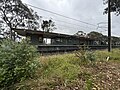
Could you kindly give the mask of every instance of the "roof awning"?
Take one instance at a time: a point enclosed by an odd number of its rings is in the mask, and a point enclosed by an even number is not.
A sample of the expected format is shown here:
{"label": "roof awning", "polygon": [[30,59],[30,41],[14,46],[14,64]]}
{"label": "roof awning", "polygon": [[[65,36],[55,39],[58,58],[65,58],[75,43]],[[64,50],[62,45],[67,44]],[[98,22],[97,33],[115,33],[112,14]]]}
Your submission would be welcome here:
{"label": "roof awning", "polygon": [[20,35],[23,36],[35,35],[39,35],[45,38],[57,38],[55,37],[62,38],[74,38],[74,39],[78,38],[82,40],[87,39],[88,40],[92,40],[92,39],[84,37],[80,37],[73,35],[63,34],[50,32],[37,31],[33,30],[23,29],[12,29]]}

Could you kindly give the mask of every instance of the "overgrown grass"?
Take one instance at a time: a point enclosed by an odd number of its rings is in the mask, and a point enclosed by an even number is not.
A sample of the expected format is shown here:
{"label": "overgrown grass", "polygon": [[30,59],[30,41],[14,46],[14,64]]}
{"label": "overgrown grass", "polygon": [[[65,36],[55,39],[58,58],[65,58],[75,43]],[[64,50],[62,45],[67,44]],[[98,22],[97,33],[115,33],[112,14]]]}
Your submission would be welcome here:
{"label": "overgrown grass", "polygon": [[[50,56],[40,56],[41,67],[37,73],[36,72],[37,76],[36,79],[28,80],[27,81],[22,83],[20,89],[22,90],[26,89],[24,90],[89,90],[102,88],[107,90],[109,89],[113,90],[114,88],[118,88],[120,87],[115,87],[120,85],[118,84],[115,85],[112,89],[106,84],[106,86],[104,86],[105,84],[101,83],[102,81],[106,81],[106,76],[107,78],[109,74],[105,73],[108,71],[111,73],[113,71],[111,71],[113,67],[111,63],[114,63],[112,62],[109,63],[109,61],[117,60],[119,63],[120,59],[120,49],[114,49],[113,51],[109,53],[105,50],[98,51],[92,52],[85,51],[81,53],[81,50],[79,53],[80,56],[78,58],[75,53],[71,54],[54,55]],[[117,73],[117,70],[119,70],[119,66],[116,67],[118,67],[116,71],[112,73]],[[108,61],[107,60],[108,57],[110,57]],[[84,56],[81,55],[84,53]],[[113,79],[116,80],[117,80],[117,78]],[[99,85],[102,84],[102,87]],[[85,60],[85,64],[84,62],[83,60]],[[118,63],[114,64],[117,65],[117,64]],[[113,85],[115,84],[110,84]]]}
{"label": "overgrown grass", "polygon": [[57,77],[55,78],[61,78],[65,83],[67,81],[76,79],[78,74],[79,74],[80,70],[79,72],[80,68],[79,65],[74,65],[76,64],[71,63],[71,60],[76,60],[77,59],[74,55],[70,54],[72,55],[65,54],[67,55],[61,55],[58,57],[59,56],[48,57],[50,58],[46,61],[44,62],[47,62],[43,64],[43,68],[41,69],[43,69],[42,78],[49,78],[49,79],[53,78]]}
{"label": "overgrown grass", "polygon": [[107,59],[109,56],[109,60],[115,60],[119,61],[120,59],[120,49],[114,49],[110,52],[109,52],[106,50],[96,51],[95,53],[97,57],[96,59],[102,61],[108,60]]}
{"label": "overgrown grass", "polygon": [[[37,80],[33,82],[32,80],[32,85],[27,83],[26,87],[26,89],[28,85],[30,87],[29,89],[36,86],[37,83],[37,87],[38,87],[44,90],[46,88],[48,90],[52,90],[50,89],[56,90],[60,88],[64,88],[62,89],[65,90],[72,88],[83,88],[88,90],[88,89],[92,87],[92,80],[89,78],[91,78],[91,74],[89,72],[83,71],[85,70],[80,68],[83,67],[83,68],[85,67],[81,66],[83,64],[80,64],[81,62],[80,58],[76,57],[76,55],[74,54],[66,54],[62,55],[56,55],[45,57],[40,57],[40,62],[42,63],[42,67],[38,73],[39,73],[38,76]],[[75,86],[80,83],[80,78],[84,84],[84,80],[87,82],[85,82],[86,84],[79,86]],[[39,88],[35,89],[37,90]]]}

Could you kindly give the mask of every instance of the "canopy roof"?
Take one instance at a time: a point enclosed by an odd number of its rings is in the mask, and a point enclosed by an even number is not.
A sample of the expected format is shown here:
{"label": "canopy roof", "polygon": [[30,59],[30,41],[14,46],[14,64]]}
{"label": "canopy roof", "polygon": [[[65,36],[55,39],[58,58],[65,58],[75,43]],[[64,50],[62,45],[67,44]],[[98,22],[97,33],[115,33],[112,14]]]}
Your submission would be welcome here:
{"label": "canopy roof", "polygon": [[25,29],[12,29],[20,35],[23,36],[35,35],[39,35],[45,38],[57,38],[55,37],[62,38],[74,38],[77,39],[75,38],[82,39],[94,40],[86,37],[82,37],[73,35],[64,34],[58,33],[48,32],[38,31]]}

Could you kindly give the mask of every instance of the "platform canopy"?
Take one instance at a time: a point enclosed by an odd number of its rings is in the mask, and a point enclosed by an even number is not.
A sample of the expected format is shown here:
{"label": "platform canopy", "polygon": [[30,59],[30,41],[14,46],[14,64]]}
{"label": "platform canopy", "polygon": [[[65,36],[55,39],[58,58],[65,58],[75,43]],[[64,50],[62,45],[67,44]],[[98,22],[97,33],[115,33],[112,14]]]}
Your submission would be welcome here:
{"label": "platform canopy", "polygon": [[71,38],[84,39],[93,40],[93,39],[85,37],[81,37],[73,35],[64,34],[58,33],[48,32],[38,31],[25,29],[12,29],[16,32],[18,32],[16,33],[22,36],[36,35],[43,36],[41,37],[48,38],[57,38],[55,37],[62,38]]}

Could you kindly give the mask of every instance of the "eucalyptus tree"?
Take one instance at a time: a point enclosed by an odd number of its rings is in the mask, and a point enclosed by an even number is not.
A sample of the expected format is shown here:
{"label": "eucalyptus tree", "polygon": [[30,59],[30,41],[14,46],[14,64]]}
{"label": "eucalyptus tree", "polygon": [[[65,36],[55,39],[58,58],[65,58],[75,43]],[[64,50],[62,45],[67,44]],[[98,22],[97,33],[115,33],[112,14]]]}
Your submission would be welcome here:
{"label": "eucalyptus tree", "polygon": [[42,30],[45,32],[52,32],[55,28],[56,30],[55,24],[56,23],[51,20],[43,20],[41,26]]}
{"label": "eucalyptus tree", "polygon": [[31,27],[34,28],[35,28],[35,29],[39,27],[39,24],[36,22],[35,22],[38,18],[37,19],[37,14],[32,12],[34,11],[26,6],[28,5],[23,4],[21,0],[0,0],[0,16],[7,25],[9,28],[9,34],[8,38],[9,36],[12,40],[13,36],[15,36],[15,33],[13,29],[13,28],[17,29],[15,28],[25,27],[27,26],[28,27],[32,25],[27,25],[30,24],[34,24],[33,26],[35,26],[36,23],[36,27]]}

